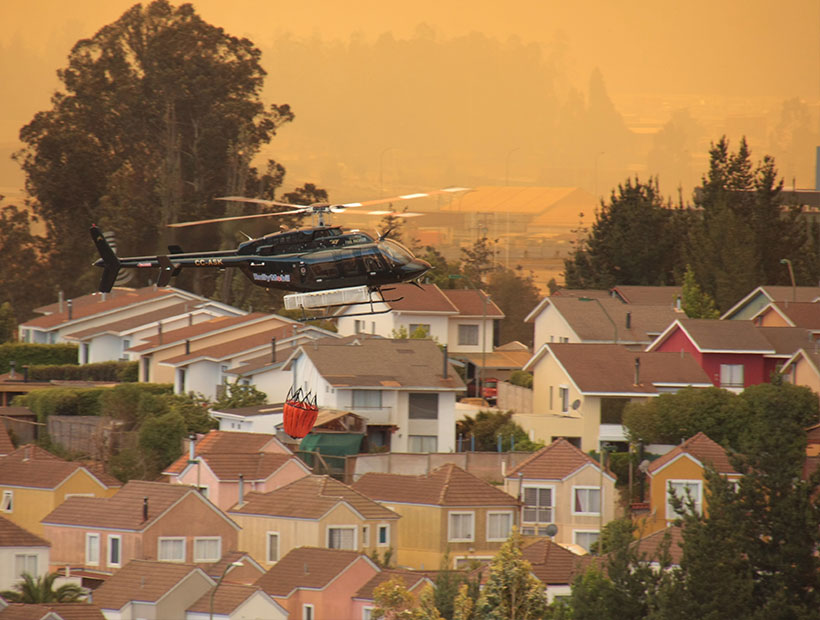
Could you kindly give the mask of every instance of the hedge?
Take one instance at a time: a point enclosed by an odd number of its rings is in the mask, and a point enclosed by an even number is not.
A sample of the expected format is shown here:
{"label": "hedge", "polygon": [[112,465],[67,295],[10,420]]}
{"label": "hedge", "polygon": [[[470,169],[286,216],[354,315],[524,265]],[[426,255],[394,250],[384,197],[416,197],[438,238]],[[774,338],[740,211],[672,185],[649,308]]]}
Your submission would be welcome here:
{"label": "hedge", "polygon": [[32,366],[37,365],[78,365],[78,346],[69,344],[36,344],[15,342],[0,344],[0,373],[7,373],[10,369],[9,361],[14,361],[16,365],[16,371],[21,373],[24,365]]}
{"label": "hedge", "polygon": [[45,366],[37,365],[29,367],[29,379],[33,381],[47,381],[56,380],[81,381],[136,382],[138,377],[138,362],[109,361],[82,365],[49,365]]}

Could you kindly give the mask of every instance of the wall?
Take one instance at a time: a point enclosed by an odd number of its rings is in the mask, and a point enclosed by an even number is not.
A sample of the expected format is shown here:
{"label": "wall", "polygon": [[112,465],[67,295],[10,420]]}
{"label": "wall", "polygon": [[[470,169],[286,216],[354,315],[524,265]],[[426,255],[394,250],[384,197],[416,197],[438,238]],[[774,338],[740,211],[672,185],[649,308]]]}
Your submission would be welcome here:
{"label": "wall", "polygon": [[48,573],[50,552],[48,547],[0,547],[0,591],[5,590],[11,590],[14,584],[20,582],[15,572],[15,554],[35,555],[37,558],[37,572],[33,577],[41,577]]}
{"label": "wall", "polygon": [[459,452],[457,453],[440,453],[420,454],[398,453],[364,454],[348,457],[350,477],[352,482],[369,472],[384,473],[396,473],[410,475],[423,475],[440,466],[451,463],[488,482],[501,482],[506,472],[512,469],[531,456],[529,452]]}
{"label": "wall", "polygon": [[496,403],[496,407],[505,411],[510,410],[523,413],[528,413],[533,411],[533,391],[532,389],[514,385],[505,381],[498,382],[498,389]]}
{"label": "wall", "polygon": [[[480,353],[486,350],[488,353],[493,351],[495,319],[488,317],[484,320],[483,317],[473,318],[452,317],[449,322],[447,343],[449,354],[468,353]],[[474,325],[478,326],[478,343],[475,345],[460,345],[458,339],[459,325]],[[483,322],[484,330],[481,327]]]}

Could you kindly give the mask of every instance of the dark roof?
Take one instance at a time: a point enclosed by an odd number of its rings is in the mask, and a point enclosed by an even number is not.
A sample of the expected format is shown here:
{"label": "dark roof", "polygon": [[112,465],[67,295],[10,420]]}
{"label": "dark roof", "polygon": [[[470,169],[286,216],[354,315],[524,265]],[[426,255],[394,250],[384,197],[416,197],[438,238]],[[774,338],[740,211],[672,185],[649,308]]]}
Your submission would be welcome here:
{"label": "dark roof", "polygon": [[676,565],[679,565],[682,559],[683,553],[682,547],[683,543],[682,529],[678,526],[671,526],[648,535],[632,544],[637,546],[638,555],[647,561],[655,561],[659,560],[661,546],[664,542],[666,536],[670,536],[669,554],[671,562]]}
{"label": "dark roof", "polygon": [[649,343],[658,334],[662,333],[681,313],[677,312],[672,305],[630,305],[611,298],[589,298],[595,301],[585,301],[583,297],[572,297],[554,296],[549,298],[550,302],[571,327],[581,340],[587,342],[614,342],[617,334],[617,341],[621,343]]}
{"label": "dark roof", "polygon": [[505,314],[501,310],[483,290],[471,289],[443,289],[442,292],[457,309],[460,316],[481,317],[496,319],[504,318]]}
{"label": "dark roof", "polygon": [[445,464],[423,475],[414,475],[367,473],[353,484],[353,488],[374,500],[386,502],[446,506],[503,506],[514,507],[519,504],[518,500],[496,487],[453,464]]}
{"label": "dark roof", "polygon": [[278,453],[255,452],[257,453],[212,453],[201,455],[202,459],[220,481],[238,481],[240,473],[246,482],[266,480],[290,461],[301,464],[301,460],[290,454]]}
{"label": "dark roof", "polygon": [[[680,319],[676,322],[688,335],[699,351],[704,352],[730,352],[773,354],[775,351],[773,346],[754,322],[745,320],[693,319]],[[656,344],[660,344],[661,339],[652,344],[654,349]],[[670,326],[669,333],[674,331],[674,326]]]}
{"label": "dark roof", "polygon": [[215,360],[221,360],[245,352],[265,346],[271,347],[272,339],[280,339],[290,336],[294,329],[294,325],[286,325],[280,327],[264,329],[256,333],[232,339],[228,341],[197,348],[192,347],[189,353],[171,357],[164,360],[160,363],[171,365],[178,364],[204,358],[209,358]]}
{"label": "dark roof", "polygon": [[[774,302],[770,305],[776,313],[777,311],[781,314],[795,326],[807,329],[816,330],[820,329],[820,303],[816,302]],[[763,310],[758,315],[763,314]]]}
{"label": "dark roof", "polygon": [[620,298],[624,303],[632,305],[676,306],[678,298],[682,295],[682,286],[649,286],[627,285],[620,285],[613,288],[612,292]]}
{"label": "dark roof", "polygon": [[[357,560],[370,561],[367,557],[355,551],[307,547],[303,547],[292,550],[255,583],[271,596],[286,597],[295,589],[301,587],[321,590],[343,573]],[[374,564],[374,572],[378,570]]]}
{"label": "dark roof", "polygon": [[790,357],[795,353],[802,348],[812,346],[815,342],[809,329],[805,329],[801,327],[765,327],[759,326],[758,329],[761,333],[771,345],[774,350],[774,355],[780,357]]}

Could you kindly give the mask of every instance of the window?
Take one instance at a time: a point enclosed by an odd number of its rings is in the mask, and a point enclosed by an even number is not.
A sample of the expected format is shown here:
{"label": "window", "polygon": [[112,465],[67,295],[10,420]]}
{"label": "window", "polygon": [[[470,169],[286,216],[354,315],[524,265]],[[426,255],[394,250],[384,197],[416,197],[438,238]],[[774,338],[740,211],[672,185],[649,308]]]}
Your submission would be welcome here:
{"label": "window", "polygon": [[124,352],[131,348],[131,343],[130,339],[123,339],[122,344],[122,351]]}
{"label": "window", "polygon": [[122,561],[122,547],[121,536],[117,535],[108,535],[108,558],[107,562],[108,566],[120,566]]}
{"label": "window", "polygon": [[566,387],[559,387],[558,391],[561,409],[561,412],[565,413],[569,411],[569,389]]}
{"label": "window", "polygon": [[362,620],[373,620],[373,610],[376,608],[370,607],[364,607],[362,613]]}
{"label": "window", "polygon": [[356,532],[357,528],[352,526],[343,526],[339,527],[328,527],[328,549],[337,549],[356,550]]}
{"label": "window", "polygon": [[683,508],[685,509],[689,501],[689,497],[693,501],[696,512],[702,513],[702,485],[701,481],[691,480],[670,480],[667,487],[666,518],[671,520],[683,515],[675,510],[671,501],[672,493],[684,503]]}
{"label": "window", "polygon": [[513,520],[512,512],[487,512],[487,528],[486,541],[503,541],[507,539],[512,528]]}
{"label": "window", "polygon": [[370,545],[369,538],[370,525],[364,525],[362,528],[362,546],[367,547]]}
{"label": "window", "polygon": [[574,543],[582,547],[588,551],[590,551],[592,546],[598,539],[599,535],[599,531],[581,531],[573,530],[573,537]]}
{"label": "window", "polygon": [[601,496],[599,487],[573,487],[573,514],[580,515],[599,515],[601,510]]}
{"label": "window", "polygon": [[357,334],[362,333],[364,330],[363,325],[364,327],[364,321],[355,318],[354,323],[354,333]]}
{"label": "window", "polygon": [[553,489],[541,487],[524,487],[523,494],[524,504],[522,521],[528,523],[541,523],[548,524],[553,521]]}
{"label": "window", "polygon": [[279,559],[279,532],[267,532],[267,563],[276,563]]}
{"label": "window", "polygon": [[437,452],[437,436],[417,435],[410,435],[408,448],[409,452],[424,453],[433,453]]}
{"label": "window", "polygon": [[408,332],[410,337],[421,337],[421,333],[416,334],[420,330],[424,330],[424,338],[429,337],[431,332],[431,324],[416,324],[410,323],[409,325]]}
{"label": "window", "polygon": [[302,609],[302,620],[314,620],[314,606],[311,604],[303,604]]}
{"label": "window", "polygon": [[194,539],[194,562],[217,562],[221,557],[221,537],[198,537]]}
{"label": "window", "polygon": [[375,409],[382,407],[382,392],[379,390],[352,390],[352,409],[370,408]]}
{"label": "window", "polygon": [[410,393],[408,396],[408,415],[409,419],[419,419],[438,420],[438,393]]}
{"label": "window", "polygon": [[379,546],[385,546],[389,545],[389,525],[378,525],[378,536],[377,540]]}
{"label": "window", "polygon": [[472,542],[474,539],[474,512],[449,512],[449,525],[448,540],[455,542],[461,541],[464,542]]}
{"label": "window", "polygon": [[3,490],[2,501],[0,504],[0,511],[4,512],[9,513],[13,512],[13,491],[9,490]]}
{"label": "window", "polygon": [[177,371],[177,383],[178,387],[177,394],[184,394],[186,386],[186,368],[178,368]]}
{"label": "window", "polygon": [[185,562],[185,538],[179,537],[160,537],[158,540],[158,552],[157,556],[159,561]]}
{"label": "window", "polygon": [[26,573],[36,578],[38,575],[38,556],[35,554],[26,554],[15,554],[14,559],[14,576],[17,578],[22,578],[23,574]]}
{"label": "window", "polygon": [[741,364],[721,364],[720,369],[720,387],[725,388],[744,388],[744,366]]}
{"label": "window", "polygon": [[478,344],[479,325],[462,325],[464,324],[458,326],[458,345],[464,345],[477,346]]}
{"label": "window", "polygon": [[91,565],[99,565],[100,543],[100,535],[96,533],[86,533],[86,564]]}
{"label": "window", "polygon": [[143,372],[142,381],[146,382],[150,382],[150,363],[151,359],[150,356],[142,357],[142,368]]}

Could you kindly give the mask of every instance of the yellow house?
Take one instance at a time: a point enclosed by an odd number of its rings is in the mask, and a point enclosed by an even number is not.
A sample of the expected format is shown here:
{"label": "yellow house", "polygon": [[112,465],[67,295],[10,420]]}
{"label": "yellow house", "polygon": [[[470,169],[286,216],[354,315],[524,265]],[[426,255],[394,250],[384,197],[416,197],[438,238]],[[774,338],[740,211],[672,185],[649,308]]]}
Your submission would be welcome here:
{"label": "yellow house", "polygon": [[785,363],[781,370],[785,380],[795,385],[807,386],[816,393],[820,394],[820,353],[814,350],[800,349]]}
{"label": "yellow house", "polygon": [[99,497],[110,497],[121,487],[121,483],[112,477],[105,474],[93,473],[79,463],[63,460],[34,445],[24,445],[0,460],[0,513],[14,523],[37,535],[43,536],[41,520],[69,497],[76,496]]}
{"label": "yellow house", "polygon": [[401,527],[396,540],[396,561],[399,566],[430,570],[437,570],[448,550],[454,567],[465,566],[471,559],[488,560],[494,556],[508,537],[513,525],[518,523],[517,518],[520,502],[500,489],[453,464],[446,464],[424,475],[413,475],[366,473],[352,487],[402,516]]}
{"label": "yellow house", "polygon": [[309,475],[268,493],[252,493],[240,498],[238,504],[227,513],[241,528],[237,544],[263,566],[270,567],[295,548],[304,547],[351,550],[369,554],[377,551],[381,554],[394,547],[399,515],[348,486],[326,475]]}
{"label": "yellow house", "polygon": [[666,454],[651,463],[648,469],[650,505],[649,515],[642,519],[642,535],[647,535],[671,525],[679,516],[671,502],[672,493],[686,502],[690,496],[698,513],[708,509],[705,500],[705,480],[704,471],[707,464],[711,465],[716,471],[730,480],[738,480],[741,475],[732,466],[725,450],[703,433],[699,432]]}

